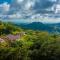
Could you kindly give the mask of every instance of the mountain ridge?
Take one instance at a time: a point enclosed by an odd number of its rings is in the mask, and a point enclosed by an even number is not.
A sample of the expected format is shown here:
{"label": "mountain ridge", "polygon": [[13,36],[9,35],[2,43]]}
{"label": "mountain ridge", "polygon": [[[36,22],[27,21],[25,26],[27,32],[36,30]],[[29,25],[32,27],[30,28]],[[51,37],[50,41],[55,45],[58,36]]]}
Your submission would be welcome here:
{"label": "mountain ridge", "polygon": [[15,25],[23,28],[26,29],[38,30],[51,32],[57,32],[55,31],[60,32],[60,23],[55,23],[57,24],[53,23],[55,24],[46,24],[39,22],[31,22],[33,23],[25,24],[15,24]]}

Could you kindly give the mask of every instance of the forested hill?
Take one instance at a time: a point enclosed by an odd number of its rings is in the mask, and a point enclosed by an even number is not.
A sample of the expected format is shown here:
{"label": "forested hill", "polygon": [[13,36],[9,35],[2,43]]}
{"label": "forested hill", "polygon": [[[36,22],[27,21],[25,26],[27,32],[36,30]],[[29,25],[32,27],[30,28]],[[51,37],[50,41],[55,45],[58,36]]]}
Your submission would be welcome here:
{"label": "forested hill", "polygon": [[[24,30],[26,29],[21,29],[20,27],[14,26],[14,25],[10,23],[6,23],[0,22],[0,60],[60,60],[60,35],[58,35],[51,33],[51,34],[47,32],[43,31],[27,30],[28,29]],[[41,27],[43,25],[45,28],[45,24],[44,26],[43,24],[39,23],[38,24],[36,23],[33,24],[37,24],[35,25],[33,26],[36,27],[36,25],[38,25],[37,26],[41,24]]]}
{"label": "forested hill", "polygon": [[33,22],[29,24],[15,24],[15,25],[23,28],[26,29],[38,30],[42,31],[55,32],[60,32],[60,23],[56,23],[55,25],[55,23],[51,24],[46,24],[39,22]]}
{"label": "forested hill", "polygon": [[15,31],[23,31],[23,28],[22,30],[19,26],[19,28],[13,24],[9,22],[8,23],[2,22],[0,20],[0,35],[3,34],[11,34]]}

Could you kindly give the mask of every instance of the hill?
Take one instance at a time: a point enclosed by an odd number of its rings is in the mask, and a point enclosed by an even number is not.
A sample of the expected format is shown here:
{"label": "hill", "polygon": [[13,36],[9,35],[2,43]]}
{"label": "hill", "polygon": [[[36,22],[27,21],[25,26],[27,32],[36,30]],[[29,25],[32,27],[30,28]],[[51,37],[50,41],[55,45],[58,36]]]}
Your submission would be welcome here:
{"label": "hill", "polygon": [[23,28],[26,29],[38,30],[51,32],[60,32],[60,23],[54,24],[44,24],[40,22],[33,22],[29,24],[15,24],[15,25]]}

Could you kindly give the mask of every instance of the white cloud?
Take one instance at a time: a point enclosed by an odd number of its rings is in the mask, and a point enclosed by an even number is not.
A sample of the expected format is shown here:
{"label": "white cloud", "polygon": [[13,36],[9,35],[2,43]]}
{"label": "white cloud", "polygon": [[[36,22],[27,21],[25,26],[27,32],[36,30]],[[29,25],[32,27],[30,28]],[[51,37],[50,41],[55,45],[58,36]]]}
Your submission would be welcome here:
{"label": "white cloud", "polygon": [[25,0],[17,0],[17,2],[18,4],[23,2]]}
{"label": "white cloud", "polygon": [[[23,18],[26,16],[31,16],[33,17],[36,16],[34,14],[38,14],[35,12],[39,12],[40,9],[39,6],[40,6],[39,2],[41,1],[42,2],[42,6],[43,4],[42,0],[15,0],[15,2],[12,2],[14,3],[10,6],[13,8],[10,9],[12,14],[12,15],[17,13],[18,11],[20,15],[24,17]],[[49,11],[54,10],[51,8],[47,9],[49,8],[46,9]],[[38,4],[36,6],[36,1]],[[33,14],[35,16],[33,16],[32,16]],[[49,0],[47,0],[47,1],[48,1]],[[38,8],[35,8],[36,7]],[[39,13],[39,14],[40,14],[41,13]]]}
{"label": "white cloud", "polygon": [[42,16],[39,14],[34,14],[36,15],[33,15],[32,14],[31,19],[38,19]]}
{"label": "white cloud", "polygon": [[5,2],[6,3],[0,4],[0,13],[3,14],[7,13],[10,9],[10,5],[9,4]]}
{"label": "white cloud", "polygon": [[[4,15],[4,14],[7,14],[7,13],[10,14],[10,16],[8,16],[9,18],[25,18],[25,17],[32,18],[32,19],[35,19],[35,18],[40,18],[40,17],[43,17],[39,14],[42,13],[42,16],[44,14],[45,11],[50,12],[50,11],[53,11],[54,12],[55,11],[55,13],[59,13],[60,10],[60,5],[58,5],[56,6],[56,10],[54,10],[55,5],[53,4],[53,6],[50,6],[50,7],[46,8],[45,7],[43,8],[42,12],[40,11],[40,5],[42,5],[41,7],[44,5],[45,2],[44,0],[13,0],[13,2],[11,4],[9,4],[5,2],[6,3],[0,4],[0,14],[3,14]],[[46,1],[55,2],[56,0],[46,0]],[[47,13],[49,15],[49,13]],[[40,2],[41,2],[41,3]],[[40,3],[40,4],[39,4]],[[48,6],[48,5],[47,5]],[[43,13],[42,12],[43,12]]]}
{"label": "white cloud", "polygon": [[5,11],[9,11],[10,5],[9,4],[5,2],[6,3],[0,4],[0,8],[1,8]]}
{"label": "white cloud", "polygon": [[25,9],[27,10],[31,9],[34,5],[34,1],[30,1],[28,0],[25,5]]}
{"label": "white cloud", "polygon": [[54,2],[58,1],[56,0],[50,0],[48,1]]}
{"label": "white cloud", "polygon": [[13,19],[17,18],[18,19],[23,17],[21,15],[17,13],[18,14],[13,14],[8,16],[8,18]]}
{"label": "white cloud", "polygon": [[60,4],[57,4],[56,7],[55,13],[60,13]]}

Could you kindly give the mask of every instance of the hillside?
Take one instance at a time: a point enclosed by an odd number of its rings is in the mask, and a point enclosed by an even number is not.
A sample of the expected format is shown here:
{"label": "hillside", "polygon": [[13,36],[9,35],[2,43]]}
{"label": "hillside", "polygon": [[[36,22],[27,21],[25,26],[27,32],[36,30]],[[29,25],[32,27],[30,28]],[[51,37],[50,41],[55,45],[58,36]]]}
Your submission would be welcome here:
{"label": "hillside", "polygon": [[[60,33],[59,35],[51,33],[50,35],[50,33],[45,31],[45,29],[46,29],[48,28],[46,27],[50,25],[44,25],[44,24],[37,22],[38,23],[35,22],[28,25],[29,29],[27,29],[26,30],[21,28],[20,29],[20,24],[18,28],[17,24],[15,27],[15,25],[10,23],[6,23],[0,22],[0,60],[60,60]],[[29,28],[34,28],[32,27],[36,28],[35,27],[41,29],[42,30],[43,28],[44,31],[39,31],[41,30],[38,31],[34,29],[32,30]]]}

